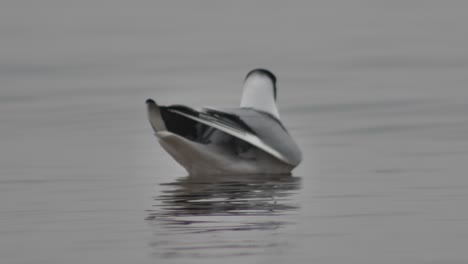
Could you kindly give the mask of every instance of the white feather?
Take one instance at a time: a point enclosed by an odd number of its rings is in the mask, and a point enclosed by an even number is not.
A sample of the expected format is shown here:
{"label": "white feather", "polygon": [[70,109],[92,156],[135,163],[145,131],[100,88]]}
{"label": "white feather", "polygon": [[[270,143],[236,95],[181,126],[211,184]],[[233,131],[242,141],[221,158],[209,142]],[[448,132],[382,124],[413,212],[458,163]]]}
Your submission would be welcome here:
{"label": "white feather", "polygon": [[274,116],[278,119],[280,119],[279,113],[276,105],[274,93],[274,85],[270,78],[265,75],[261,74],[252,74],[245,80],[244,85],[240,108],[241,107],[248,108],[252,108],[261,111],[266,112]]}

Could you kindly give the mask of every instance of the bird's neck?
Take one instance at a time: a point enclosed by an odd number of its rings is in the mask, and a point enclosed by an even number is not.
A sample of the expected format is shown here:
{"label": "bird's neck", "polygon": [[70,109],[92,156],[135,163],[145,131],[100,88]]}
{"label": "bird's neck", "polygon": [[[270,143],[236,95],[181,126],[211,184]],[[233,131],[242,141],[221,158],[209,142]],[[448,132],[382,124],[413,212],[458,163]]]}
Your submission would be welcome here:
{"label": "bird's neck", "polygon": [[276,104],[275,96],[274,91],[274,84],[267,78],[253,76],[245,81],[241,101],[240,107],[251,108],[261,111],[266,112],[274,116],[278,119],[280,119],[279,113]]}

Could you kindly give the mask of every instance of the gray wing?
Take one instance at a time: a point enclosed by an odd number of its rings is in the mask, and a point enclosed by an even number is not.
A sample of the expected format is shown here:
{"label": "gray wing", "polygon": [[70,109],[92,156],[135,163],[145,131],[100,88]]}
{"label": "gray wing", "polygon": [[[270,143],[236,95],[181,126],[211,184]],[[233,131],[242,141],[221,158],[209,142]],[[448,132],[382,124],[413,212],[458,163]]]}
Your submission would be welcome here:
{"label": "gray wing", "polygon": [[281,122],[281,121],[269,114],[249,108],[239,108],[220,110],[210,108],[206,108],[205,112],[215,112],[217,111],[235,115],[255,133],[257,137],[261,138],[264,143],[277,151],[287,158],[289,164],[296,166],[302,161],[302,154],[299,148],[295,142]]}
{"label": "gray wing", "polygon": [[290,165],[297,166],[301,161],[302,155],[298,147],[280,121],[269,115],[249,108],[240,108],[224,110],[220,110],[209,108],[205,108],[197,115],[193,115],[187,112],[175,111],[177,113],[193,120],[217,129],[244,141],[268,153],[274,157]]}

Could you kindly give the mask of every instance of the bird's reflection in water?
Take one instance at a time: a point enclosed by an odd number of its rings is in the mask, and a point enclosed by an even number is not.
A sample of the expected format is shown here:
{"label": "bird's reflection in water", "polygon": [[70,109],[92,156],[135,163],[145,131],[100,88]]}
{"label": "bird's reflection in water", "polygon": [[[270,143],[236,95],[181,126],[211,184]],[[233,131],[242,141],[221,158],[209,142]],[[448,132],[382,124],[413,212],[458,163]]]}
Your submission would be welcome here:
{"label": "bird's reflection in water", "polygon": [[155,199],[154,209],[149,211],[147,220],[156,227],[156,241],[152,242],[153,247],[165,248],[163,255],[186,255],[195,250],[198,257],[202,252],[230,248],[237,248],[231,254],[245,254],[244,248],[250,252],[252,248],[270,247],[274,245],[267,241],[256,241],[257,237],[251,235],[241,235],[240,241],[213,240],[209,236],[215,234],[220,235],[240,231],[273,231],[292,221],[286,216],[299,208],[292,196],[300,189],[300,178],[290,175],[204,176],[186,176],[174,182],[162,184],[164,189]]}
{"label": "bird's reflection in water", "polygon": [[234,217],[238,220],[246,220],[249,224],[238,226],[231,226],[232,230],[275,228],[281,224],[272,218],[268,221],[261,223],[253,223],[248,216],[268,216],[282,214],[286,211],[297,209],[297,205],[288,197],[300,188],[300,178],[289,175],[250,175],[222,176],[218,175],[208,176],[184,176],[173,183],[161,184],[168,187],[154,200],[160,203],[155,210],[150,210],[147,219],[159,221],[165,225],[176,228],[178,224],[183,226],[200,224],[207,228],[193,231],[199,232],[216,230],[216,222],[233,220],[225,217]]}

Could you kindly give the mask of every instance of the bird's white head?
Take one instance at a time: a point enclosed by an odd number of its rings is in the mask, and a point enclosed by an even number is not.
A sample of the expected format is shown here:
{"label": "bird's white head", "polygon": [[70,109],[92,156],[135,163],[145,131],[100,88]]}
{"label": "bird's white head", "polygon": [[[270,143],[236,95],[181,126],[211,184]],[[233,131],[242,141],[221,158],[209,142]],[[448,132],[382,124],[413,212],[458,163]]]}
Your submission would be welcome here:
{"label": "bird's white head", "polygon": [[276,104],[277,91],[276,86],[276,78],[274,74],[267,70],[263,69],[254,69],[247,74],[244,82],[243,95],[242,93],[241,103],[240,107],[251,108],[268,113],[272,115],[278,119],[280,119],[279,113]]}

